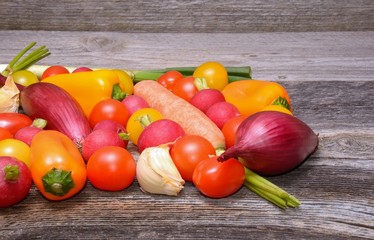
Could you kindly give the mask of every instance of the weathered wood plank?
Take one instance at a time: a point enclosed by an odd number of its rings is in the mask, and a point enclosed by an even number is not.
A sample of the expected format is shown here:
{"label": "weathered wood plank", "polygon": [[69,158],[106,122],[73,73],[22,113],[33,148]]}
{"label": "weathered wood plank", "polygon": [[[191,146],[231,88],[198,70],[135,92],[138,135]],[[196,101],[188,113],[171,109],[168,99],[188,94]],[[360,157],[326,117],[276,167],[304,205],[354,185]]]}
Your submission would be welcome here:
{"label": "weathered wood plank", "polygon": [[374,74],[374,32],[337,32],[315,33],[267,33],[245,34],[136,34],[97,32],[61,32],[35,31],[0,31],[2,42],[0,46],[0,55],[2,64],[8,62],[17,52],[31,41],[37,41],[40,45],[45,44],[53,54],[41,63],[48,64],[56,64],[97,67],[136,69],[146,69],[179,66],[195,66],[210,60],[219,61],[226,65],[238,66],[243,65],[248,65],[252,66],[254,78],[281,81],[372,81]]}
{"label": "weathered wood plank", "polygon": [[130,32],[171,32],[175,33],[188,32],[228,32],[235,33],[239,32],[246,33],[253,32],[328,31],[363,31],[374,30],[374,19],[373,14],[374,2],[370,0],[314,1],[291,1],[281,0],[259,1],[252,0],[228,1],[203,0],[197,1],[177,1],[173,0],[159,1],[138,0],[134,1],[100,1],[96,0],[82,1],[67,0],[55,1],[51,0],[35,1],[12,1],[6,0],[0,2],[0,14],[2,21],[0,30],[32,30],[77,31],[107,31]]}
{"label": "weathered wood plank", "polygon": [[[47,45],[53,54],[42,62],[46,64],[83,65],[116,68],[125,66],[130,69],[152,68],[196,65],[207,60],[220,61],[227,65],[251,65],[257,78],[276,80],[285,86],[291,97],[294,114],[312,127],[319,136],[320,141],[318,150],[297,169],[285,175],[267,178],[303,201],[298,209],[281,210],[244,188],[232,196],[222,199],[212,199],[204,197],[188,182],[180,197],[155,196],[142,193],[136,181],[126,190],[114,193],[99,191],[88,183],[84,190],[76,196],[63,202],[50,202],[44,199],[34,187],[24,201],[11,208],[0,210],[0,239],[110,239],[114,238],[143,239],[243,239],[247,238],[262,239],[286,238],[295,239],[371,239],[374,234],[374,148],[373,69],[374,63],[373,32],[360,32],[229,34],[137,34],[88,32],[0,31],[2,42],[0,48],[1,62],[6,62],[31,40]],[[131,151],[135,154],[136,149],[131,145]]]}

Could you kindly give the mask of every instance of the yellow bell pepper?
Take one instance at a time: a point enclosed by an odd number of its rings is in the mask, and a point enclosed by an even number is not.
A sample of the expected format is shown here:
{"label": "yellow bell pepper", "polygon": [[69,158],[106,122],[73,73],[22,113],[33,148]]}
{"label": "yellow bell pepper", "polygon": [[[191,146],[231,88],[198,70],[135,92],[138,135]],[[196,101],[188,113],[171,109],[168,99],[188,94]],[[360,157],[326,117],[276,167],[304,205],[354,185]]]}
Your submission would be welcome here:
{"label": "yellow bell pepper", "polygon": [[[88,118],[94,106],[102,100],[112,98],[120,100],[132,93],[133,85],[130,84],[129,79],[132,81],[129,75],[128,78],[123,74],[119,75],[117,71],[111,70],[96,70],[92,71],[72,73],[68,74],[61,74],[48,77],[40,81],[54,84],[62,88],[72,95],[72,96],[79,104],[82,108],[87,118]],[[119,93],[119,97],[113,97],[113,89],[116,84],[116,93]]]}
{"label": "yellow bell pepper", "polygon": [[278,83],[269,81],[259,80],[241,80],[229,83],[222,91],[223,94],[227,102],[231,103],[236,106],[242,115],[248,116],[265,109],[272,104],[281,105],[291,111],[290,98],[285,88]]}

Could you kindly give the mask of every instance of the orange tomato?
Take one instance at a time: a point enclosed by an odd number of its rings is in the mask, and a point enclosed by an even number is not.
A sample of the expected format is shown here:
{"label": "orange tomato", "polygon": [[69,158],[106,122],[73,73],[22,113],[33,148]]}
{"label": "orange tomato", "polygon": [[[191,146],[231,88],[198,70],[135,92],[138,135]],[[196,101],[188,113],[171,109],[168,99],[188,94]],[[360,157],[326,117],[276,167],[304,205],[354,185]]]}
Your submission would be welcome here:
{"label": "orange tomato", "polygon": [[77,147],[72,140],[62,133],[54,130],[46,130],[36,134],[33,139],[31,146],[31,154],[30,158],[31,166],[31,172],[33,181],[43,196],[50,200],[58,201],[59,200],[63,200],[71,197],[78,193],[85,185],[87,177],[85,163]]}
{"label": "orange tomato", "polygon": [[248,116],[241,115],[233,118],[232,118],[225,123],[221,130],[225,137],[226,148],[232,147],[235,143],[235,134],[239,126],[247,117]]}

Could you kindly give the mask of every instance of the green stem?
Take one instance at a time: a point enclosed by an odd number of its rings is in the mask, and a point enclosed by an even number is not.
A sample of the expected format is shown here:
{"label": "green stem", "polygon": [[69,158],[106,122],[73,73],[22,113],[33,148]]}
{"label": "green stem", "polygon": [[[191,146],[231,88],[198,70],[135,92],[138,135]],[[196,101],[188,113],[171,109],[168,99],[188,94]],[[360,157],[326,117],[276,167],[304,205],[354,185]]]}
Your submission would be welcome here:
{"label": "green stem", "polygon": [[42,177],[43,186],[45,191],[52,194],[56,196],[63,196],[69,192],[69,191],[75,187],[75,185],[73,179],[71,175],[71,171],[67,171],[54,168],[53,168]]}
{"label": "green stem", "polygon": [[140,117],[137,119],[140,123],[143,128],[144,128],[151,124],[153,121],[152,117],[148,114],[147,114],[145,115],[144,115]]}
{"label": "green stem", "polygon": [[46,127],[47,123],[48,122],[44,119],[40,118],[35,118],[33,121],[32,126],[37,127],[43,129]]}
{"label": "green stem", "polygon": [[[262,177],[253,172],[247,168],[245,168],[245,181],[244,185],[248,188],[253,191],[260,196],[269,201],[277,205],[277,206],[281,205],[287,207],[287,206],[292,207],[296,207],[301,204],[299,200],[295,197],[289,194],[285,191],[279,187]],[[278,200],[281,199],[282,201]]]}
{"label": "green stem", "polygon": [[6,181],[16,181],[19,177],[20,174],[19,169],[17,165],[11,165],[9,164],[4,167],[4,169],[5,177]]}
{"label": "green stem", "polygon": [[122,101],[127,95],[127,93],[123,91],[122,90],[120,86],[119,87],[119,83],[118,83],[114,85],[113,84],[112,91],[112,99],[119,100],[117,101]]}
{"label": "green stem", "polygon": [[198,90],[199,91],[205,89],[209,89],[208,85],[205,79],[206,78],[195,78],[194,83],[194,84]]}
{"label": "green stem", "polygon": [[130,139],[129,137],[129,133],[126,133],[123,132],[119,133],[119,135],[120,136],[122,140],[126,141]]}

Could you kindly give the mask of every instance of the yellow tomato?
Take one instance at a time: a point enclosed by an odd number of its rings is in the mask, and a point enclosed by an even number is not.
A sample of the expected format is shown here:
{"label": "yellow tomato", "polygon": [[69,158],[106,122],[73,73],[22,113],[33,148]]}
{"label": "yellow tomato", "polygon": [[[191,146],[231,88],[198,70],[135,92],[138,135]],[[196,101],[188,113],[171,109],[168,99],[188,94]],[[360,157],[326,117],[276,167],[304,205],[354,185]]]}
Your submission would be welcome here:
{"label": "yellow tomato", "polygon": [[30,167],[30,148],[27,144],[22,141],[15,139],[5,139],[0,141],[0,156],[10,156],[15,158],[23,162],[29,167]]}
{"label": "yellow tomato", "polygon": [[228,74],[226,69],[221,63],[215,62],[206,62],[196,68],[193,74],[193,77],[199,78],[203,78],[206,80],[208,87],[213,89],[222,90],[228,83]]}
{"label": "yellow tomato", "polygon": [[129,134],[130,141],[132,141],[136,146],[140,135],[144,129],[145,128],[141,122],[144,121],[149,123],[163,118],[162,114],[157,110],[152,108],[143,108],[134,112],[130,117],[127,123],[126,128],[126,129]]}
{"label": "yellow tomato", "polygon": [[131,95],[133,92],[134,85],[132,80],[130,76],[125,71],[117,69],[112,70],[116,73],[120,81],[120,87],[125,90],[123,91],[125,92],[129,95]]}
{"label": "yellow tomato", "polygon": [[40,82],[36,75],[32,72],[28,70],[19,70],[21,71],[17,71],[12,74],[13,80],[14,82],[24,86],[28,86],[34,83]]}

